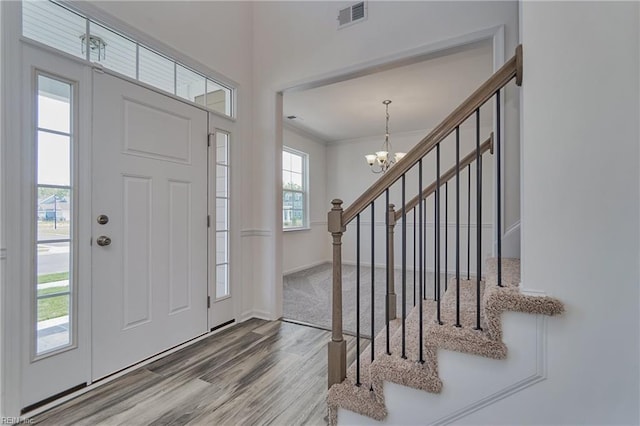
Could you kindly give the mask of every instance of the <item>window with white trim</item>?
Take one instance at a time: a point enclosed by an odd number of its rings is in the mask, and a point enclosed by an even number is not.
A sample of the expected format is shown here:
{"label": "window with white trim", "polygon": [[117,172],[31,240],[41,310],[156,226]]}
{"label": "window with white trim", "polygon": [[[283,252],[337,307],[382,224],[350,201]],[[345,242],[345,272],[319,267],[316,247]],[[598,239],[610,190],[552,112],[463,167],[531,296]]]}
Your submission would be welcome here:
{"label": "window with white trim", "polygon": [[308,228],[308,154],[285,147],[284,146],[283,151],[282,173],[283,179],[283,229],[287,230]]}
{"label": "window with white trim", "polygon": [[37,232],[34,246],[35,258],[35,297],[33,301],[35,310],[35,354],[39,356],[71,346],[74,342],[75,329],[73,329],[75,282],[73,263],[75,245],[73,241],[75,224],[74,220],[75,202],[73,198],[74,152],[74,124],[76,120],[77,108],[75,104],[75,84],[38,72],[36,76],[37,108],[37,117],[35,125],[35,143],[37,164],[36,187],[33,216]]}
{"label": "window with white trim", "polygon": [[92,20],[53,1],[24,0],[22,8],[22,32],[23,36],[48,46],[93,63],[98,63],[103,67],[194,103],[227,116],[234,116],[232,107],[234,88],[196,71],[114,30]]}
{"label": "window with white trim", "polygon": [[230,296],[229,273],[229,206],[230,202],[229,195],[229,150],[230,134],[217,129],[216,134],[216,246],[216,289],[215,296],[215,300]]}

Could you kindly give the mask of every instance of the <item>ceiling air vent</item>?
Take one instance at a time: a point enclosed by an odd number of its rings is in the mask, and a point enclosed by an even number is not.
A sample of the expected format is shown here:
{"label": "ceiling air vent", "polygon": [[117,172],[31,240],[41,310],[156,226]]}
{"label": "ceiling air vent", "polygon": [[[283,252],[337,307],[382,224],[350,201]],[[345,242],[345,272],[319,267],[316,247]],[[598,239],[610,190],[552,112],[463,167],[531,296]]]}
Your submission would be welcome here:
{"label": "ceiling air vent", "polygon": [[366,2],[362,1],[354,4],[346,8],[339,10],[338,15],[338,28],[340,29],[358,22],[364,21],[367,16],[367,11]]}

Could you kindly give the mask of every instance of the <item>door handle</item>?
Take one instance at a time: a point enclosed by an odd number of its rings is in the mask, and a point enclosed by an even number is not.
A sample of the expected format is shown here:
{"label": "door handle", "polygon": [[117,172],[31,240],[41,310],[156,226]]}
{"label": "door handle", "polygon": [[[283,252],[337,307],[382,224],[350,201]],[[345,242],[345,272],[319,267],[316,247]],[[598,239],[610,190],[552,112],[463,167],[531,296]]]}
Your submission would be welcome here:
{"label": "door handle", "polygon": [[109,246],[111,243],[111,238],[110,238],[106,236],[99,236],[96,241],[99,246]]}

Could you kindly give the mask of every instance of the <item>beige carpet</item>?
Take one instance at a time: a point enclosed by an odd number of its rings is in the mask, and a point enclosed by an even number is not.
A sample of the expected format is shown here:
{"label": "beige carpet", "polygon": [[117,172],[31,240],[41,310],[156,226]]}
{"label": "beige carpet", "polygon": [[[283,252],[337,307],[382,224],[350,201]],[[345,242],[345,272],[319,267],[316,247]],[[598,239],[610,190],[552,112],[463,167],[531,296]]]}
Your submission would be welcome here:
{"label": "beige carpet", "polygon": [[383,392],[383,381],[388,381],[438,394],[443,386],[438,374],[437,352],[439,348],[463,352],[496,359],[505,359],[508,350],[502,340],[501,314],[505,311],[515,311],[534,314],[557,315],[564,311],[563,303],[551,297],[539,297],[522,294],[519,289],[520,275],[520,259],[502,259],[503,288],[498,287],[496,281],[496,259],[487,261],[486,282],[480,282],[481,298],[481,330],[476,330],[476,280],[460,280],[460,322],[463,327],[456,327],[456,287],[455,278],[451,280],[441,302],[441,325],[436,322],[436,303],[431,300],[423,301],[423,316],[424,336],[423,341],[424,363],[418,363],[419,336],[419,311],[417,306],[411,310],[406,319],[406,359],[401,358],[402,333],[401,320],[397,319],[390,324],[390,341],[391,355],[386,354],[386,333],[384,329],[375,337],[375,361],[370,363],[370,348],[361,350],[361,386],[356,386],[356,368],[355,363],[348,368],[347,377],[342,383],[332,386],[327,397],[330,424],[337,424],[337,411],[339,407],[379,420],[384,419],[387,414]]}

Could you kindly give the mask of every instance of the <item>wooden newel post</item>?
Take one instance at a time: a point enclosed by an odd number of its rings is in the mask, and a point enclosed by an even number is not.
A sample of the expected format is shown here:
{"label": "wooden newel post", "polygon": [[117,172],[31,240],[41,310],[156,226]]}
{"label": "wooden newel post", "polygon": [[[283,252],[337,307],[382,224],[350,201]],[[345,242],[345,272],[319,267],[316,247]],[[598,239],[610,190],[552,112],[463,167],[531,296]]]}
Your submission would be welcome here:
{"label": "wooden newel post", "polygon": [[395,283],[394,279],[395,273],[394,266],[395,268],[394,259],[394,229],[396,224],[395,215],[394,204],[389,204],[388,209],[388,223],[387,227],[388,237],[388,257],[387,261],[389,266],[388,271],[389,293],[387,296],[387,301],[389,316],[390,320],[397,318],[397,299],[395,289]]}
{"label": "wooden newel post", "polygon": [[329,388],[334,384],[342,382],[346,377],[346,342],[343,337],[342,318],[342,261],[341,257],[342,243],[342,236],[346,229],[342,222],[342,200],[334,199],[332,202],[333,207],[328,214],[328,229],[332,236],[333,258],[332,313],[332,338],[328,345],[328,386]]}

